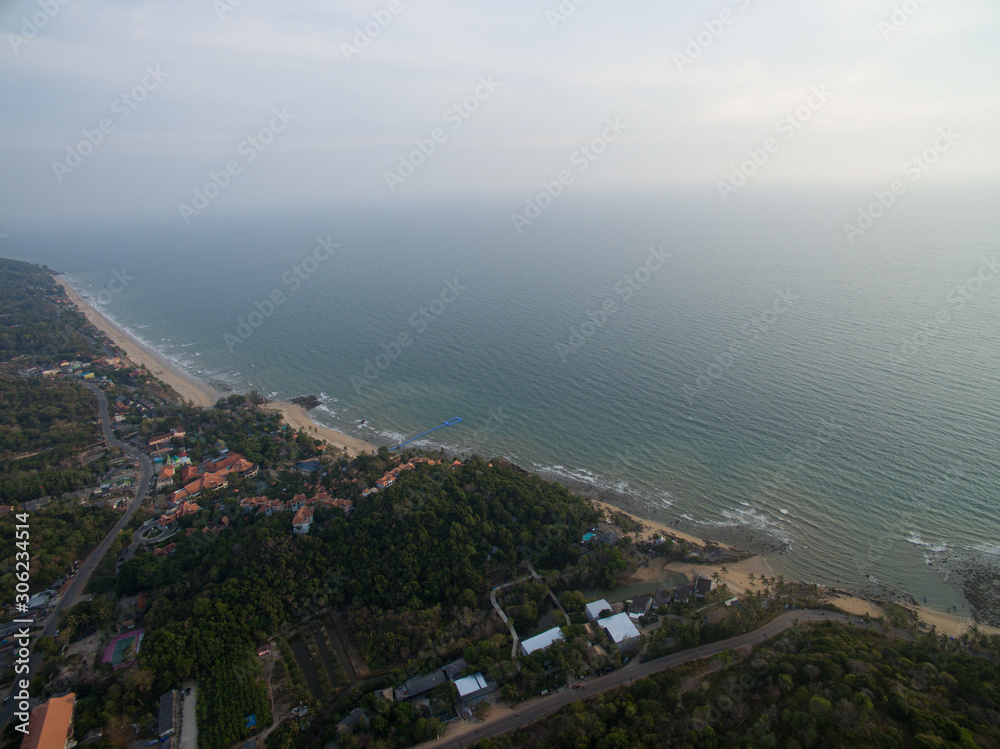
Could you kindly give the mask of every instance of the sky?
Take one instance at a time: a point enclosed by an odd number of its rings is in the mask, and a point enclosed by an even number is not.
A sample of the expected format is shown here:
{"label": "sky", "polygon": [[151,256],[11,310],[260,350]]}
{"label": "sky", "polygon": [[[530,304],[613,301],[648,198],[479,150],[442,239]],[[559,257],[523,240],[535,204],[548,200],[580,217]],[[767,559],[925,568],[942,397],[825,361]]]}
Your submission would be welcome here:
{"label": "sky", "polygon": [[727,201],[770,186],[852,185],[868,193],[915,174],[934,184],[996,184],[1000,155],[1000,9],[995,0],[829,0],[819,3],[784,0],[713,0],[701,3],[589,0],[462,2],[455,0],[282,0],[190,0],[110,2],[102,0],[0,0],[0,230],[79,222],[122,223],[151,219],[197,222],[209,211],[233,213],[363,202],[383,206],[427,199],[493,198],[514,209],[542,191],[648,191],[683,188]]}

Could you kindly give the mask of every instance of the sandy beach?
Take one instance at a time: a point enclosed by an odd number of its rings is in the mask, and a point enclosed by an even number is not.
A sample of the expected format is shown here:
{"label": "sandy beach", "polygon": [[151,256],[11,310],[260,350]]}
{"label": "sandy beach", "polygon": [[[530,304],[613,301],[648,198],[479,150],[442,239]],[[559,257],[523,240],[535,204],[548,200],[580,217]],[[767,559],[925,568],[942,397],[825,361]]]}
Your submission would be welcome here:
{"label": "sandy beach", "polygon": [[313,421],[305,408],[296,404],[284,402],[272,402],[265,405],[265,409],[280,412],[286,424],[295,429],[300,429],[319,439],[323,440],[333,446],[344,450],[352,457],[364,452],[372,453],[377,452],[378,447],[361,439],[347,435],[333,429],[320,425]]}
{"label": "sandy beach", "polygon": [[[184,372],[157,353],[118,328],[98,311],[90,306],[58,275],[54,279],[62,286],[68,297],[83,313],[91,323],[115,342],[125,353],[128,359],[137,366],[145,366],[151,375],[170,387],[183,399],[201,408],[211,408],[225,395]],[[303,430],[347,452],[352,456],[364,451],[375,452],[377,447],[364,441],[317,424],[310,418],[307,410],[297,405],[289,403],[269,403],[267,408],[281,413],[286,423],[293,428]]]}
{"label": "sandy beach", "polygon": [[[640,568],[624,585],[663,581],[666,572],[680,572],[692,579],[699,575],[709,577],[718,572],[730,591],[736,594],[761,589],[760,577],[775,577],[773,569],[768,565],[766,556],[758,555],[737,562],[726,564],[724,574],[721,565],[704,565],[681,562],[668,562],[664,559],[653,560],[650,566]],[[590,500],[596,505],[609,512],[623,513],[646,528],[636,535],[637,540],[650,538],[655,534],[677,538],[703,547],[707,542],[692,535],[684,533],[664,524],[635,515],[602,501]],[[942,634],[958,637],[975,624],[971,618],[961,617],[917,605],[915,609],[919,619]],[[841,594],[831,595],[831,602],[846,612],[860,616],[868,613],[873,619],[885,614],[878,605],[862,598]],[[979,623],[979,631],[992,634],[1000,634],[1000,630]],[[719,548],[730,548],[723,544],[716,544]]]}
{"label": "sandy beach", "polygon": [[111,338],[126,354],[129,360],[138,366],[144,366],[156,378],[171,388],[186,401],[204,408],[212,408],[223,395],[207,385],[188,375],[156,353],[121,330],[99,312],[87,304],[68,284],[64,279],[57,275],[55,279],[64,289],[68,297],[84,314],[93,325]]}

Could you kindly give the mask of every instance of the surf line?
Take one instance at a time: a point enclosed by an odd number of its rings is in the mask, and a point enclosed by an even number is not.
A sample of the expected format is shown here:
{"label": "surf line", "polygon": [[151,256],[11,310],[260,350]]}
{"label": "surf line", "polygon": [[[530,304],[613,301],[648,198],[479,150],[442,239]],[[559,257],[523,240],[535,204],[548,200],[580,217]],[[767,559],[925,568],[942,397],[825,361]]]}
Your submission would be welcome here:
{"label": "surf line", "polygon": [[396,450],[430,433],[442,428],[455,425],[463,421],[463,419],[458,417],[453,417],[442,424],[434,428],[417,435],[402,443],[390,449],[391,450]]}

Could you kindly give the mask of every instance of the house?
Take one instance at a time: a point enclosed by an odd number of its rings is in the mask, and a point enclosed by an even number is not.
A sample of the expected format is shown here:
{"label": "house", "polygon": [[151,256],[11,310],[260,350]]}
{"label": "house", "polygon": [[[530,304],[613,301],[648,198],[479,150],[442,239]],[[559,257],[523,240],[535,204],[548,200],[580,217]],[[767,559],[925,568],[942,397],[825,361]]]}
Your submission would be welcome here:
{"label": "house", "polygon": [[460,677],[462,671],[469,666],[463,657],[462,659],[458,659],[442,667],[442,670],[448,679],[454,681]]}
{"label": "house", "polygon": [[477,673],[473,675],[454,681],[459,697],[460,701],[465,702],[480,698],[496,690],[496,685],[490,685],[481,673]]}
{"label": "house", "polygon": [[613,608],[606,600],[601,599],[586,605],[586,615],[588,620],[593,622],[601,618],[603,612],[613,613]]}
{"label": "house", "polygon": [[172,433],[166,433],[164,434],[156,435],[149,438],[148,445],[151,449],[168,444],[173,440],[174,436]]}
{"label": "house", "polygon": [[704,599],[713,588],[713,582],[710,578],[700,577],[700,576],[695,580],[694,593],[697,598]]}
{"label": "house", "polygon": [[386,474],[376,482],[376,488],[382,490],[392,486],[395,482],[395,477],[390,474]]}
{"label": "house", "polygon": [[153,556],[163,557],[167,556],[174,552],[176,548],[176,543],[172,543],[164,547],[155,549],[153,552]]}
{"label": "house", "polygon": [[603,545],[616,545],[620,537],[613,531],[610,530],[596,537],[597,543]]}
{"label": "house", "polygon": [[358,725],[367,725],[369,721],[369,716],[366,710],[362,708],[356,708],[343,719],[336,727],[337,736],[343,736],[352,733]]}
{"label": "house", "polygon": [[183,439],[186,435],[186,431],[182,428],[173,428],[169,431],[171,431],[172,436],[178,439]]}
{"label": "house", "polygon": [[628,614],[631,619],[637,620],[644,616],[649,612],[652,605],[652,597],[647,595],[633,597]]}
{"label": "house", "polygon": [[521,641],[520,646],[522,654],[526,656],[538,651],[545,650],[556,642],[564,640],[564,635],[559,627],[555,627],[531,638]]}
{"label": "house", "polygon": [[676,587],[674,593],[674,600],[680,602],[685,602],[689,601],[691,596],[694,591],[694,585],[686,583],[685,584],[681,584]]}
{"label": "house", "polygon": [[293,531],[297,534],[304,535],[309,533],[313,517],[313,507],[302,507],[295,515],[293,519]]}
{"label": "house", "polygon": [[641,635],[627,613],[621,613],[601,620],[598,622],[604,629],[611,640],[615,642],[621,651],[631,650],[638,646]]}
{"label": "house", "polygon": [[439,669],[429,674],[412,678],[407,681],[395,691],[395,698],[397,702],[402,702],[419,697],[430,692],[434,689],[442,684],[446,683],[447,679],[443,671]]}
{"label": "house", "polygon": [[75,693],[70,693],[62,697],[54,697],[32,710],[29,718],[28,731],[21,744],[22,749],[64,749],[71,745],[72,725],[75,702]]}
{"label": "house", "polygon": [[167,466],[158,474],[156,488],[159,490],[173,483],[174,471],[173,467]]}
{"label": "house", "polygon": [[672,596],[667,590],[660,588],[655,591],[653,597],[653,608],[657,610],[667,608],[670,604],[672,600]]}
{"label": "house", "polygon": [[176,733],[177,728],[178,708],[178,694],[176,690],[172,690],[161,695],[159,702],[158,727],[158,736],[161,740]]}

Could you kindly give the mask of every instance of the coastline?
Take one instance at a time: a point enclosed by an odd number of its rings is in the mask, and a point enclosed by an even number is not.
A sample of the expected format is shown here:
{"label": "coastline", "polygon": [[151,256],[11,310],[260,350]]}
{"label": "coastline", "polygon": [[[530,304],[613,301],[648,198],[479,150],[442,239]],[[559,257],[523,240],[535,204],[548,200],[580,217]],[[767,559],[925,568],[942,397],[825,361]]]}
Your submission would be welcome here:
{"label": "coastline", "polygon": [[294,429],[300,429],[346,452],[349,456],[354,457],[363,452],[376,453],[379,447],[364,440],[343,433],[315,422],[304,407],[288,402],[269,402],[263,406],[264,409],[282,414],[285,423]]}
{"label": "coastline", "polygon": [[[134,339],[82,299],[60,275],[54,275],[54,279],[92,324],[114,341],[134,364],[145,366],[151,375],[170,387],[182,398],[202,408],[212,408],[223,394],[181,370],[150,348]],[[263,408],[280,413],[287,426],[305,431],[354,457],[363,452],[377,452],[378,446],[314,422],[304,407],[288,402],[270,402]],[[656,533],[682,540],[699,547],[709,545],[731,551],[737,549],[733,545],[705,539],[638,515],[594,496],[582,487],[570,488],[606,512],[626,514],[643,527],[637,538],[647,538]],[[727,565],[723,579],[735,593],[755,588],[749,576],[774,575],[763,553],[758,548],[756,555]],[[691,576],[700,574],[709,576],[714,572],[721,572],[722,565],[703,565],[681,562],[657,564],[639,570],[626,584],[659,580],[665,571],[680,572]],[[970,618],[964,618],[918,605],[915,609],[920,620],[935,627],[939,633],[957,637],[976,623]],[[877,605],[860,597],[831,591],[831,601],[844,610],[857,615],[869,614],[874,618],[883,613]],[[1000,635],[998,629],[979,623],[979,630]]]}
{"label": "coastline", "polygon": [[[736,562],[723,564],[701,564],[689,562],[668,562],[664,559],[654,560],[650,566],[641,568],[630,578],[620,584],[625,585],[662,581],[665,572],[680,572],[692,579],[699,575],[710,577],[714,573],[719,573],[723,581],[733,593],[739,593],[759,589],[760,585],[755,581],[762,576],[774,577],[774,572],[767,563],[766,555],[759,554]],[[649,539],[655,532],[665,537],[673,537],[700,546],[710,545],[729,550],[735,550],[733,546],[704,540],[657,521],[647,519],[603,501],[595,499],[589,499],[593,504],[610,513],[622,513],[641,526],[642,530],[635,534],[637,539]],[[935,627],[938,633],[957,638],[973,626],[988,634],[1000,634],[1000,630],[984,624],[978,624],[971,618],[966,618],[918,605],[909,607],[914,609],[919,620],[930,626]],[[829,589],[831,602],[846,612],[859,616],[868,614],[874,619],[885,614],[879,605],[866,599],[842,591]]]}
{"label": "coastline", "polygon": [[67,296],[83,313],[91,323],[114,341],[116,345],[124,351],[128,359],[136,365],[145,367],[151,375],[173,389],[180,397],[194,405],[211,409],[223,394],[181,370],[156,352],[133,338],[118,327],[96,309],[92,307],[59,275],[54,275],[54,279],[64,290]]}
{"label": "coastline", "polygon": [[[171,388],[183,399],[199,407],[209,409],[214,407],[217,401],[226,395],[188,374],[147,346],[136,340],[91,306],[59,275],[53,275],[54,279],[64,290],[70,301],[74,303],[94,326],[113,340],[115,344],[125,352],[127,358],[137,366],[144,366],[151,375]],[[346,450],[352,457],[362,452],[377,452],[377,447],[360,439],[352,437],[314,422],[305,409],[294,403],[268,403],[265,408],[281,413],[286,424],[295,429],[301,429],[318,437],[338,448]]]}

